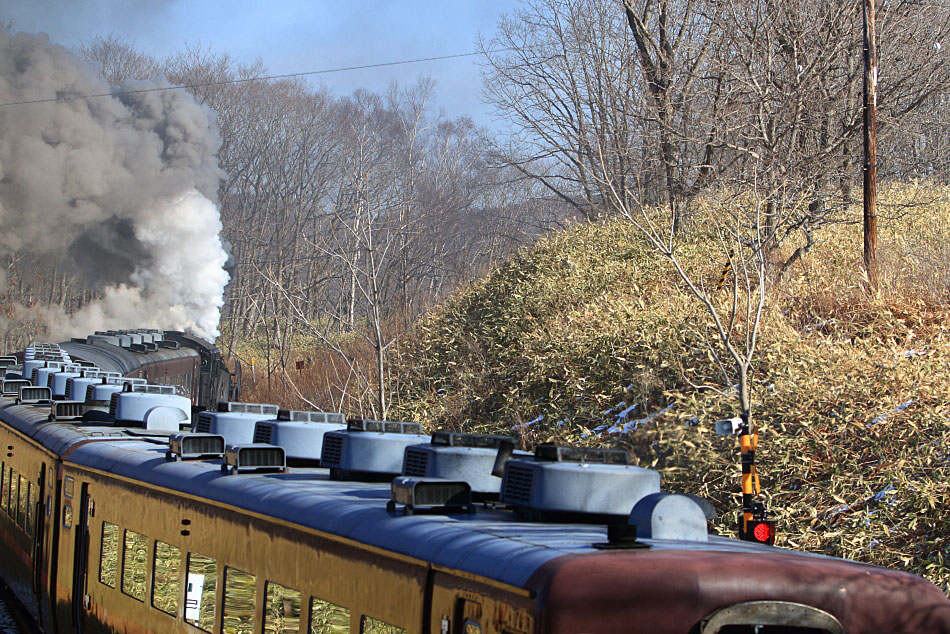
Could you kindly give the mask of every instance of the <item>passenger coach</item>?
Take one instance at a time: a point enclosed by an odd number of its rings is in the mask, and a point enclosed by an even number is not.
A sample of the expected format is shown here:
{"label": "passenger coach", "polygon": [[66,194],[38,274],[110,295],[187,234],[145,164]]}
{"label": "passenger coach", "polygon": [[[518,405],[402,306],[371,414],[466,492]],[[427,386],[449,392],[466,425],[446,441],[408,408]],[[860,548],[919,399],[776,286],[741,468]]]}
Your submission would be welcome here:
{"label": "passenger coach", "polygon": [[[708,533],[709,506],[699,499],[661,492],[659,473],[630,465],[622,452],[542,445],[530,453],[514,450],[514,438],[436,432],[428,436],[417,423],[344,419],[341,414],[277,410],[277,406],[225,401],[210,411],[192,411],[192,400],[175,387],[95,374],[105,369],[76,363],[80,349],[39,345],[6,363],[0,411],[0,441],[6,449],[0,468],[0,575],[41,631],[61,633],[127,632],[236,634],[411,633],[506,634],[617,632],[663,634],[809,634],[950,633],[950,602],[941,591],[917,576],[878,567],[723,538]],[[88,383],[84,400],[54,396],[52,386],[64,379]],[[26,384],[26,368],[46,385]]]}

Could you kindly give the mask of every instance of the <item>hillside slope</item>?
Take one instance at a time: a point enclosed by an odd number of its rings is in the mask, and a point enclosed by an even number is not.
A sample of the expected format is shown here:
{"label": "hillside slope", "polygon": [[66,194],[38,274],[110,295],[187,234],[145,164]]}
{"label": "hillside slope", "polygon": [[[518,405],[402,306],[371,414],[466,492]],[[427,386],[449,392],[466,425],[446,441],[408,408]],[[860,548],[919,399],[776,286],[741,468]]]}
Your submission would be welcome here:
{"label": "hillside slope", "polygon": [[[666,262],[656,258],[628,224],[621,220],[561,232],[522,252],[483,281],[460,292],[427,317],[400,352],[402,370],[395,397],[396,416],[435,427],[523,434],[527,446],[546,440],[626,447],[639,464],[661,470],[665,489],[698,494],[712,499],[721,513],[716,529],[732,533],[739,509],[739,465],[736,439],[714,436],[712,421],[737,414],[735,395],[725,388],[703,340],[707,319]],[[770,293],[754,377],[754,417],[761,429],[760,471],[767,504],[779,521],[781,545],[912,570],[950,592],[950,323],[943,267],[950,235],[947,207],[934,203],[885,224],[881,232],[885,290],[869,300],[860,285],[860,228],[844,227],[825,237]],[[723,265],[700,244],[684,245],[683,256],[709,282],[715,282]]]}

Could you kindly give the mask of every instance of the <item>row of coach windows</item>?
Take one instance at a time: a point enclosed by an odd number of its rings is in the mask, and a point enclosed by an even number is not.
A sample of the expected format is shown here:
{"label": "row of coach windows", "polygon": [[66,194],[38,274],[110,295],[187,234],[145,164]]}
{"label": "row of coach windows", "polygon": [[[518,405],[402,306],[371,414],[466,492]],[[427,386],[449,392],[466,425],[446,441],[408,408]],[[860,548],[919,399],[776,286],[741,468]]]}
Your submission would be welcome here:
{"label": "row of coach windows", "polygon": [[[257,583],[257,576],[226,565],[223,569],[224,590],[221,617],[223,634],[251,634],[258,631],[259,618],[263,623],[263,634],[296,634],[299,630],[304,607],[308,608],[308,634],[350,634],[350,614],[349,609],[312,596],[307,607],[302,604],[303,598],[299,591],[269,581],[265,583],[264,615],[255,612]],[[130,530],[120,531],[120,527],[105,521],[102,526],[99,572],[99,582],[143,602],[148,599],[152,607],[176,618],[179,614],[182,554],[179,547],[156,540],[150,544],[148,537]],[[206,633],[214,630],[218,573],[218,564],[215,559],[196,553],[187,553],[184,620]],[[360,634],[406,634],[403,629],[365,615],[360,620]],[[148,559],[152,559],[152,596],[147,598]]]}
{"label": "row of coach windows", "polygon": [[0,462],[0,509],[8,515],[14,523],[24,530],[27,534],[31,534],[34,523],[34,510],[36,490],[34,485],[12,467]]}

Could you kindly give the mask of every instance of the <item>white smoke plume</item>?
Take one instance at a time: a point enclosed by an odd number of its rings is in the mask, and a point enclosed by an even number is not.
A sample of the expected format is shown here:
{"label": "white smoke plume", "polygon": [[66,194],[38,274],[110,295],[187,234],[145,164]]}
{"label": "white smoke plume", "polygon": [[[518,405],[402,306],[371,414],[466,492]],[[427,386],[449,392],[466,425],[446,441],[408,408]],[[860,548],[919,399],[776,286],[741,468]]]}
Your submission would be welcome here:
{"label": "white smoke plume", "polygon": [[[12,33],[0,28],[0,104],[58,98],[56,102],[0,106],[0,253],[28,252],[43,255],[99,290],[103,298],[72,316],[50,315],[50,336],[86,335],[96,329],[150,327],[187,330],[214,339],[228,275],[223,266],[228,259],[220,238],[221,222],[214,202],[221,173],[214,155],[220,144],[213,113],[181,90],[131,93],[86,99],[69,97],[109,93],[111,89],[81,61],[43,35]],[[158,81],[126,83],[120,90],[141,90],[168,85]]]}

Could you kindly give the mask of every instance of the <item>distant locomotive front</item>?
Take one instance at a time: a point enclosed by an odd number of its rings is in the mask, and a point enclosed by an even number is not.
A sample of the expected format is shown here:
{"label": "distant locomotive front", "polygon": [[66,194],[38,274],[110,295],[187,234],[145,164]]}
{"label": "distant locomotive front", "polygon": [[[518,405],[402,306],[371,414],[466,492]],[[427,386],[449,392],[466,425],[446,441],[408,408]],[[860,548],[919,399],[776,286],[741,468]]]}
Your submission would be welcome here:
{"label": "distant locomotive front", "polygon": [[189,397],[195,410],[211,409],[220,401],[238,399],[240,387],[240,374],[230,372],[220,353],[213,343],[191,334],[178,331],[160,331],[149,329],[99,331],[85,338],[74,338],[58,345],[73,358],[88,362],[104,370],[115,371],[125,377],[146,379],[147,383],[176,386],[182,394]]}

